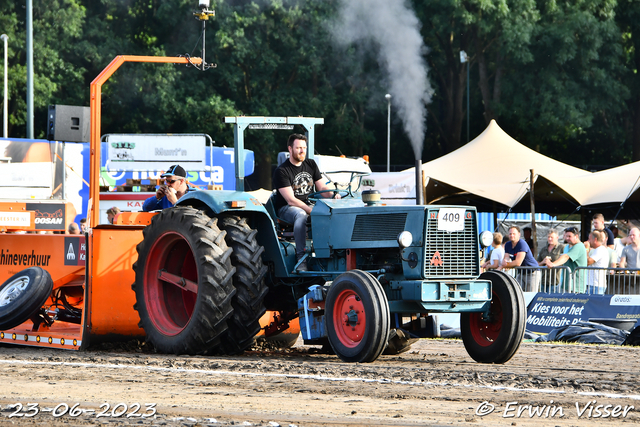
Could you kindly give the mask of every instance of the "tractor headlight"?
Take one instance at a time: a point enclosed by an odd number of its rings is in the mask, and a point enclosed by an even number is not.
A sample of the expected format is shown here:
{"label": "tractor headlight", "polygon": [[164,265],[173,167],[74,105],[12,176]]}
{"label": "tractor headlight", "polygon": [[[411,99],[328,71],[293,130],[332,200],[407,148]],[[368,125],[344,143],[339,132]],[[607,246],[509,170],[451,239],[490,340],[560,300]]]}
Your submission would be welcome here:
{"label": "tractor headlight", "polygon": [[493,241],[493,233],[489,231],[483,231],[480,235],[479,237],[482,248],[485,248],[491,245]]}
{"label": "tractor headlight", "polygon": [[408,231],[402,231],[398,236],[397,240],[399,245],[401,249],[403,249],[410,246],[413,241],[413,237],[411,233]]}

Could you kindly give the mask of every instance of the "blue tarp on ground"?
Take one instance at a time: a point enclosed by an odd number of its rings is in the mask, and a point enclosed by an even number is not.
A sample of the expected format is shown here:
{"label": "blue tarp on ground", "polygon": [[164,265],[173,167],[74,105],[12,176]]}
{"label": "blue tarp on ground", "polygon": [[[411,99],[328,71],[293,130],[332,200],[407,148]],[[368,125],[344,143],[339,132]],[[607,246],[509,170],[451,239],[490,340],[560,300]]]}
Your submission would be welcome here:
{"label": "blue tarp on ground", "polygon": [[535,342],[543,342],[558,341],[580,343],[603,344],[622,345],[629,335],[629,332],[593,322],[578,322],[575,324],[570,324],[554,329],[546,335],[540,336]]}

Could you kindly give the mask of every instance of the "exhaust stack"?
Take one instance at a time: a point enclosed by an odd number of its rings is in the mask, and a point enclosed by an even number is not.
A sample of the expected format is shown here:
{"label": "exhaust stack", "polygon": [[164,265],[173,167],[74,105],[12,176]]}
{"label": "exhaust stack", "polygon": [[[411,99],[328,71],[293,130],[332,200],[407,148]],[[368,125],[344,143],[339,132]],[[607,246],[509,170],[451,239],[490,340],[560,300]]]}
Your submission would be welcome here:
{"label": "exhaust stack", "polygon": [[416,205],[424,205],[424,199],[423,194],[424,190],[423,188],[422,171],[422,162],[420,159],[416,159],[415,162],[416,184]]}

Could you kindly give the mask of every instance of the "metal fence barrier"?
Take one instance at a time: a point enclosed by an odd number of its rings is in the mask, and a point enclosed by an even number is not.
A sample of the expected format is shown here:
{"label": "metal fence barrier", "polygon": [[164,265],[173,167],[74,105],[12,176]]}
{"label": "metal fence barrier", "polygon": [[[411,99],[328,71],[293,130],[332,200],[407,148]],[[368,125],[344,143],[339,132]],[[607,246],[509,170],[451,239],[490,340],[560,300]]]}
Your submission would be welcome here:
{"label": "metal fence barrier", "polygon": [[524,292],[538,292],[551,293],[574,292],[571,270],[565,266],[551,268],[531,267],[518,267],[505,270],[506,273],[512,275],[520,284]]}
{"label": "metal fence barrier", "polygon": [[582,279],[584,283],[584,290],[580,293],[595,294],[605,294],[609,295],[618,294],[640,294],[640,269],[616,268],[577,267],[574,273],[574,280]]}
{"label": "metal fence barrier", "polygon": [[578,267],[573,273],[566,265],[552,268],[540,267],[516,267],[504,271],[517,279],[525,292],[564,293],[603,294],[609,295],[620,294],[624,295],[633,294],[640,294],[640,269],[614,268]]}

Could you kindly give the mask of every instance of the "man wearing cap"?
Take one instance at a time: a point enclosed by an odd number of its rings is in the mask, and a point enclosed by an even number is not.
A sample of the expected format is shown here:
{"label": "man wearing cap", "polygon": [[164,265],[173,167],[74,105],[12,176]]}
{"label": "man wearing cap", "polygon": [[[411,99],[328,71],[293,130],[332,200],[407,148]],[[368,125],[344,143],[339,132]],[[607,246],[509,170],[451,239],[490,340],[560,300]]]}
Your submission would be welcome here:
{"label": "man wearing cap", "polygon": [[160,177],[165,179],[165,185],[160,186],[156,191],[156,195],[145,200],[142,208],[145,212],[173,207],[180,198],[188,192],[196,190],[196,188],[189,185],[186,179],[186,171],[180,165],[173,165]]}

